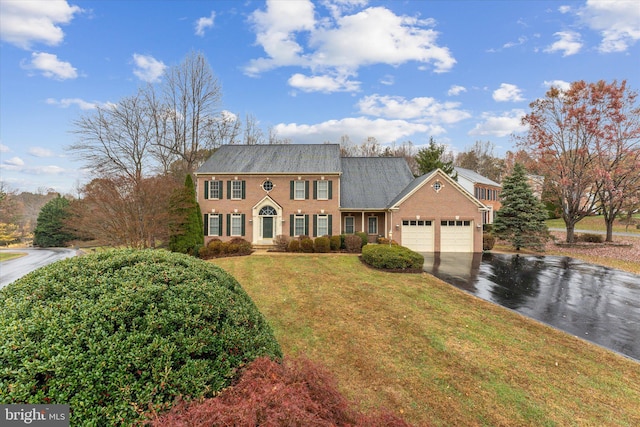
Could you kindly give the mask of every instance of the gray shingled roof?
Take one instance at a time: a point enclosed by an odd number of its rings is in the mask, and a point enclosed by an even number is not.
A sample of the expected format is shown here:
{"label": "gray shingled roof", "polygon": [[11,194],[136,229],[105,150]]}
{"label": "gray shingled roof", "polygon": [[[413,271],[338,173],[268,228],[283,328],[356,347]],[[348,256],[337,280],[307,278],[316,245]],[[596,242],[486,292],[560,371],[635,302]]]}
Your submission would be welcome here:
{"label": "gray shingled roof", "polygon": [[341,181],[341,209],[385,209],[395,197],[412,182],[414,178],[404,158],[380,157],[357,158],[353,157],[341,158],[343,175]]}
{"label": "gray shingled roof", "polygon": [[420,185],[435,172],[435,170],[416,178],[412,181],[388,203],[387,208],[391,208]]}
{"label": "gray shingled roof", "polygon": [[458,167],[454,167],[455,171],[461,176],[465,178],[474,183],[494,186],[501,187],[501,185],[492,180],[481,175],[471,170]]}
{"label": "gray shingled roof", "polygon": [[289,144],[285,145],[223,145],[198,169],[197,173],[235,173],[239,174],[266,173],[337,173],[341,172],[340,155],[340,146],[336,144]]}

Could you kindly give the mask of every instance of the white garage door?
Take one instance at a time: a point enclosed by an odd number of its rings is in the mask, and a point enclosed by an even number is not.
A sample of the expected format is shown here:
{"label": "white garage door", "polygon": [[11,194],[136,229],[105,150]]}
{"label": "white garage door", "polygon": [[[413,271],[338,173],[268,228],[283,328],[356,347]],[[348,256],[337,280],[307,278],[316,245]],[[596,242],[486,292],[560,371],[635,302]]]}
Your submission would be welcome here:
{"label": "white garage door", "polygon": [[440,230],[441,239],[440,252],[473,252],[473,232],[472,221],[448,220],[449,221],[442,220]]}
{"label": "white garage door", "polygon": [[432,221],[422,220],[403,220],[402,227],[402,245],[417,252],[433,252],[434,248],[434,229]]}

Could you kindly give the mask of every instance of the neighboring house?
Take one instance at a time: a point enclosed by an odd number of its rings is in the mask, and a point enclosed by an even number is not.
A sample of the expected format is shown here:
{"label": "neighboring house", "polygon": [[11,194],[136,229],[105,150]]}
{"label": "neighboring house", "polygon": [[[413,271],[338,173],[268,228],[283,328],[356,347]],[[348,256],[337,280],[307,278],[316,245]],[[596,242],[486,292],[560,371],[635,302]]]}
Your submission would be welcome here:
{"label": "neighboring house", "polygon": [[458,177],[458,183],[471,194],[490,209],[483,214],[482,224],[492,224],[495,217],[495,213],[502,207],[500,200],[501,185],[471,170],[458,167],[455,167]]}
{"label": "neighboring house", "polygon": [[373,243],[380,236],[392,239],[404,246],[423,252],[482,252],[482,213],[488,209],[442,171],[437,170],[417,178],[413,176],[405,160],[391,157],[341,158],[339,144],[292,144],[288,145],[226,145],[219,148],[196,172],[198,201],[204,214],[205,243],[215,237],[226,240],[239,236],[257,245],[272,245],[275,237],[279,235],[311,237],[365,232]]}

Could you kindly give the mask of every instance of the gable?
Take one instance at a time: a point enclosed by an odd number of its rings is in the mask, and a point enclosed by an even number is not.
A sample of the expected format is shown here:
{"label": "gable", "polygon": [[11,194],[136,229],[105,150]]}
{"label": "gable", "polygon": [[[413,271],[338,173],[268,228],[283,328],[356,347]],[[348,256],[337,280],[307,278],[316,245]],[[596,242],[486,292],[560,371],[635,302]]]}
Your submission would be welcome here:
{"label": "gable", "polygon": [[[441,170],[438,169],[427,174],[421,176],[412,181],[393,201],[388,208],[396,209],[413,198],[418,198],[423,201],[430,201],[437,202],[437,198],[433,195],[438,194],[447,198],[449,202],[454,202],[474,205],[475,207],[484,210],[488,208],[470,194],[459,184],[448,175]],[[442,184],[441,191],[436,191],[433,186],[437,180]]]}

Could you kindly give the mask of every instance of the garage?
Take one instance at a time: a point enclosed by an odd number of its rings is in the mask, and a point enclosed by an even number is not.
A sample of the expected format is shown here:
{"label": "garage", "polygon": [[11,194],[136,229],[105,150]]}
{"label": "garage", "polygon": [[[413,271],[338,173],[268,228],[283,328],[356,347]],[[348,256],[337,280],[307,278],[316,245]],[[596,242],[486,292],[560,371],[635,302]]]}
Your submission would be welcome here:
{"label": "garage", "polygon": [[440,223],[440,239],[441,245],[440,252],[473,252],[473,232],[472,221],[467,220],[463,221],[459,220],[442,220]]}
{"label": "garage", "polygon": [[402,220],[402,245],[417,252],[434,252],[434,231],[433,222],[428,220]]}

